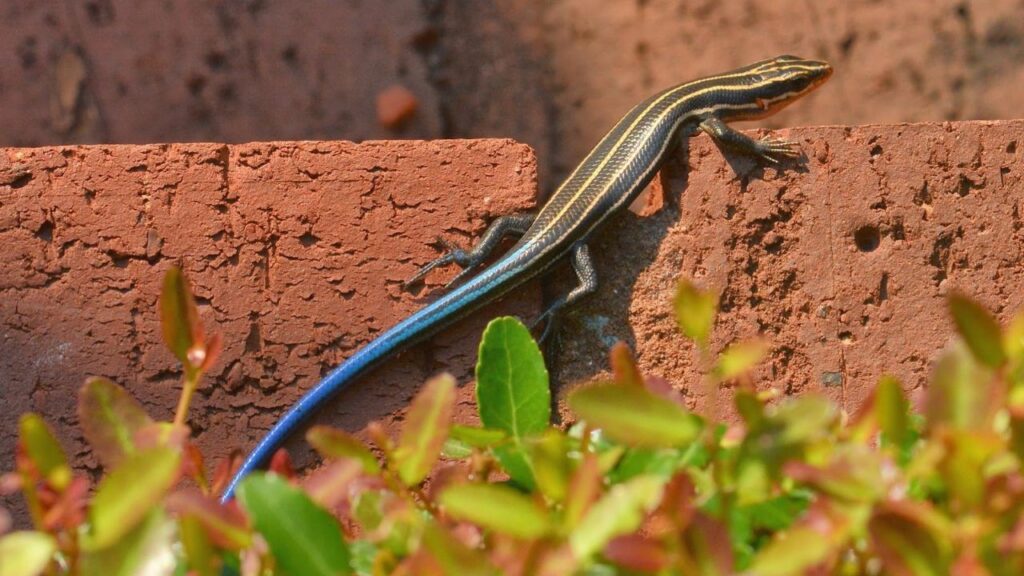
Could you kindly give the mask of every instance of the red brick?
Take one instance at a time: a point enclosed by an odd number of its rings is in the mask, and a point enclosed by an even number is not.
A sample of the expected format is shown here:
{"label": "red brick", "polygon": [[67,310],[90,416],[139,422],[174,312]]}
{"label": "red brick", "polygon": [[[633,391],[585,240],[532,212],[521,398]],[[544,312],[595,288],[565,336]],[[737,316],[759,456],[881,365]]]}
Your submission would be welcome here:
{"label": "red brick", "polygon": [[[732,395],[726,389],[709,398],[702,384],[698,352],[678,335],[670,304],[677,278],[686,277],[722,291],[723,310],[715,333],[714,350],[735,339],[764,335],[774,344],[771,359],[756,375],[760,387],[775,386],[787,394],[820,389],[852,410],[866,396],[882,373],[894,373],[910,390],[926,383],[931,362],[953,334],[943,298],[953,289],[976,297],[1005,321],[1024,304],[1024,121],[1018,121],[795,128],[774,133],[798,141],[808,157],[805,165],[788,169],[758,168],[745,158],[725,158],[704,135],[691,140],[688,155],[680,154],[662,175],[673,207],[645,220],[629,214],[600,236],[592,246],[601,287],[567,322],[559,380],[572,382],[606,368],[605,350],[618,338],[635,343],[642,369],[669,378],[699,408],[727,414]],[[879,231],[879,245],[869,252],[858,248],[855,236],[860,229]]]}
{"label": "red brick", "polygon": [[[5,417],[0,420],[0,470],[11,467],[18,413],[30,410],[43,414],[55,427],[78,467],[96,469],[79,433],[74,409],[77,391],[87,375],[104,375],[127,387],[156,418],[170,419],[178,395],[180,372],[161,342],[156,304],[163,272],[180,261],[192,281],[208,331],[224,333],[225,351],[195,399],[190,422],[206,455],[215,461],[233,449],[249,450],[287,408],[324,373],[378,333],[420,307],[454,269],[430,276],[428,289],[412,295],[401,291],[400,284],[437,253],[429,245],[439,233],[458,243],[477,236],[495,215],[530,210],[536,202],[535,160],[529,148],[506,139],[469,141],[283,142],[228,146],[211,144],[0,149],[0,174],[0,207],[0,290],[0,376]],[[441,370],[450,370],[461,382],[459,418],[472,419],[472,388],[468,386],[480,334],[486,321],[496,313],[537,314],[540,292],[530,288],[506,304],[493,307],[393,361],[341,395],[316,421],[359,431],[369,420],[400,421],[405,405],[427,377]],[[300,437],[291,445],[300,465],[311,461]]]}

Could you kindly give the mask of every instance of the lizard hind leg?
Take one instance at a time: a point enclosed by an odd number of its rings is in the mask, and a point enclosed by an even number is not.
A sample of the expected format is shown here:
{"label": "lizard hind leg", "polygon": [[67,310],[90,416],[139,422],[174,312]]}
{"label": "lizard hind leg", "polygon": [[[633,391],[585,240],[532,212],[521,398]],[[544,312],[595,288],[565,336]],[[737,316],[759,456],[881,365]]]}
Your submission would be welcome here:
{"label": "lizard hind leg", "polygon": [[585,296],[595,291],[598,285],[596,275],[587,245],[581,244],[574,249],[571,256],[571,263],[580,283],[567,294],[554,300],[542,314],[533,322],[532,329],[543,323],[544,327],[539,339],[542,344],[552,335],[560,313],[562,309],[575,303]]}
{"label": "lizard hind leg", "polygon": [[446,251],[441,256],[423,266],[415,275],[403,284],[403,288],[407,290],[412,286],[419,282],[434,268],[446,266],[454,263],[463,269],[460,273],[447,284],[446,289],[462,281],[478,267],[483,261],[487,259],[502,240],[508,236],[520,236],[526,233],[534,219],[534,214],[501,216],[492,222],[478,243],[473,248],[466,250],[442,238],[438,238],[437,243]]}

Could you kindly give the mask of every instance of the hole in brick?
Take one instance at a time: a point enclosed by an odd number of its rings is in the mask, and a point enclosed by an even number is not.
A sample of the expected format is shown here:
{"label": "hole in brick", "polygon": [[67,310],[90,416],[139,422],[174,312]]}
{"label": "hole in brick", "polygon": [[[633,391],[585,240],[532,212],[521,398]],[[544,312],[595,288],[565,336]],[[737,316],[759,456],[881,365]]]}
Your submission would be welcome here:
{"label": "hole in brick", "polygon": [[216,51],[211,51],[205,55],[205,61],[208,67],[212,70],[220,70],[225,66],[226,58],[222,52]]}
{"label": "hole in brick", "polygon": [[293,44],[289,44],[281,53],[281,57],[284,61],[290,65],[296,64],[298,59],[298,48]]}
{"label": "hole in brick", "polygon": [[24,171],[16,176],[12,181],[11,179],[10,185],[12,189],[16,189],[21,188],[25,186],[30,182],[32,178],[32,174],[28,171]]}
{"label": "hole in brick", "polygon": [[866,252],[871,252],[878,248],[880,244],[880,231],[876,226],[866,225],[857,229],[854,234],[854,241],[859,251]]}
{"label": "hole in brick", "polygon": [[36,237],[44,241],[48,242],[52,242],[53,236],[54,224],[49,221],[44,221],[36,233]]}
{"label": "hole in brick", "polygon": [[1012,154],[1016,152],[1017,146],[1017,142],[1018,141],[1014,140],[1010,142],[1009,142],[1006,147],[1006,152]]}
{"label": "hole in brick", "polygon": [[318,241],[318,237],[309,232],[307,232],[298,238],[301,245],[305,247],[309,247],[313,245]]}
{"label": "hole in brick", "polygon": [[198,97],[203,91],[207,82],[205,77],[201,75],[193,75],[186,81],[186,86],[189,93],[194,97]]}
{"label": "hole in brick", "polygon": [[846,344],[851,344],[853,341],[853,334],[849,331],[843,331],[838,334],[838,337],[841,343]]}
{"label": "hole in brick", "polygon": [[96,0],[85,3],[85,8],[88,20],[94,25],[101,26],[113,22],[115,15],[113,6],[108,0]]}
{"label": "hole in brick", "polygon": [[38,57],[36,49],[36,38],[29,36],[19,44],[16,50],[22,68],[27,70],[33,68],[38,61]]}
{"label": "hole in brick", "polygon": [[222,102],[229,103],[233,102],[237,100],[236,90],[233,84],[227,84],[218,88],[217,94],[219,98]]}
{"label": "hole in brick", "polygon": [[872,147],[870,151],[870,156],[871,154],[872,158],[879,156],[883,152],[883,148],[881,146],[876,144]]}
{"label": "hole in brick", "polygon": [[111,259],[112,263],[115,268],[127,268],[129,261],[129,256],[127,255],[118,253],[114,251],[109,251],[108,255]]}

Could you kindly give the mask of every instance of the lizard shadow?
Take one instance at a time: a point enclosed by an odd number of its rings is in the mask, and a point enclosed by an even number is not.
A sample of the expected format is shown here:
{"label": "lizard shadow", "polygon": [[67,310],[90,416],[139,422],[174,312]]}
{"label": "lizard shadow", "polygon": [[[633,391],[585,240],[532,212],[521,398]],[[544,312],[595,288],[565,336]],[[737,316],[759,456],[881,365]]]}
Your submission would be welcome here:
{"label": "lizard shadow", "polygon": [[[546,347],[545,354],[552,375],[554,412],[561,420],[565,415],[557,399],[577,384],[610,374],[608,351],[619,341],[625,342],[632,350],[637,351],[636,335],[630,323],[631,307],[634,301],[652,298],[637,290],[649,290],[638,285],[637,279],[659,258],[662,243],[675,227],[681,225],[683,195],[702,191],[690,189],[689,166],[693,135],[681,139],[680,144],[667,160],[656,178],[660,184],[663,206],[647,217],[628,212],[613,219],[589,241],[599,284],[598,290],[563,315],[552,342]],[[723,156],[742,192],[750,181],[764,179],[766,168],[778,173],[807,171],[805,156],[783,161],[776,165],[765,165],[747,156],[719,148],[715,151]],[[546,282],[545,302],[575,286],[576,278],[569,266],[563,264],[553,275],[553,282]],[[677,269],[672,277],[663,278],[664,282],[674,286],[681,276]],[[670,300],[664,302],[664,315],[672,314]]]}

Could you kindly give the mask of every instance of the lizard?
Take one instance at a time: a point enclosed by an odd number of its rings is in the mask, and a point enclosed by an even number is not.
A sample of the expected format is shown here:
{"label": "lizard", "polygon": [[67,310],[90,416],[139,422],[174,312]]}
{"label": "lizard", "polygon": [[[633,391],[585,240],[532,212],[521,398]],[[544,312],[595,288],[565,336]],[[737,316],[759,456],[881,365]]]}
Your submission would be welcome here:
{"label": "lizard", "polygon": [[[580,283],[551,302],[536,322],[546,324],[541,339],[545,338],[556,314],[597,289],[597,278],[586,241],[607,219],[624,210],[648,185],[667,158],[676,140],[696,128],[709,134],[719,147],[752,156],[762,163],[775,164],[801,156],[797,143],[772,138],[756,140],[732,128],[726,122],[766,118],[821,85],[833,74],[828,62],[784,55],[667,88],[638,103],[617,122],[561,184],[536,215],[521,214],[496,217],[474,248],[467,250],[448,244],[444,254],[423,266],[407,285],[419,281],[434,268],[455,264],[463,269],[448,286],[454,288],[372,340],[324,377],[284,414],[241,464],[222,496],[222,502],[231,499],[239,482],[252,471],[265,464],[286,439],[339,391],[390,357],[427,338],[552,267],[554,263],[568,257]],[[515,235],[520,238],[507,252],[474,275],[504,238]]]}

